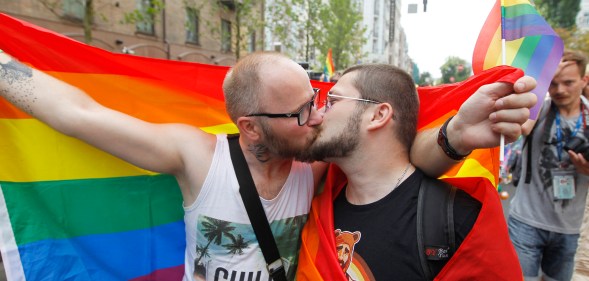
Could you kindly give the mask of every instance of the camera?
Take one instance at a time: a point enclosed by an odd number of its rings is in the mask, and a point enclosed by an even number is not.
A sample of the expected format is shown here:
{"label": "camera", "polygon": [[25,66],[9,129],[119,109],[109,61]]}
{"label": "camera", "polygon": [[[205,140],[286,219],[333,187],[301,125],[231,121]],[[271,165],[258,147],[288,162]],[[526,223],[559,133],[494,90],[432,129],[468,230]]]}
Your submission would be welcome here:
{"label": "camera", "polygon": [[580,137],[576,136],[571,139],[565,144],[564,149],[566,151],[572,150],[576,153],[581,153],[586,160],[589,160],[589,143],[588,143],[583,139]]}

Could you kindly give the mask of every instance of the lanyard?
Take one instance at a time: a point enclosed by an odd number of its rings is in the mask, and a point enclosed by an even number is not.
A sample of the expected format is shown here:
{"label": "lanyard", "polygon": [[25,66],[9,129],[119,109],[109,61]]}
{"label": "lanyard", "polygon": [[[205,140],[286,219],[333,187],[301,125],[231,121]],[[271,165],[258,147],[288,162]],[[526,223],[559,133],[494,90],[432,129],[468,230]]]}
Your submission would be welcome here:
{"label": "lanyard", "polygon": [[[564,148],[561,126],[560,114],[558,110],[556,111],[555,124],[556,122],[557,152],[559,162],[562,162],[562,156],[563,146]],[[576,135],[580,129],[583,122],[583,111],[582,109],[577,120],[574,131],[572,133],[569,137],[569,139],[576,136]]]}

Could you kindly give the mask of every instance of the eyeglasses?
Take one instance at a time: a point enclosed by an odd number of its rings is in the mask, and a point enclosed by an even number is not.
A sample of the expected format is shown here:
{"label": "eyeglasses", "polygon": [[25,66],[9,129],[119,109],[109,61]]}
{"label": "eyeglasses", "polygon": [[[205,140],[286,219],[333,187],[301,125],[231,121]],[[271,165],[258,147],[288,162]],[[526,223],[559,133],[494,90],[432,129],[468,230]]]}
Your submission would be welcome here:
{"label": "eyeglasses", "polygon": [[325,113],[333,106],[334,102],[335,101],[331,98],[336,98],[335,102],[338,99],[343,99],[359,101],[372,103],[375,104],[379,104],[383,103],[378,101],[372,100],[359,98],[351,97],[336,95],[328,93],[327,96],[326,100],[324,102],[323,112]]}
{"label": "eyeglasses", "polygon": [[249,114],[245,117],[258,116],[273,118],[292,118],[297,117],[298,125],[301,126],[305,125],[309,119],[311,114],[312,108],[316,106],[316,99],[320,91],[320,88],[313,88],[314,93],[310,101],[304,104],[297,112],[291,113],[283,113],[279,114],[271,113],[259,113]]}

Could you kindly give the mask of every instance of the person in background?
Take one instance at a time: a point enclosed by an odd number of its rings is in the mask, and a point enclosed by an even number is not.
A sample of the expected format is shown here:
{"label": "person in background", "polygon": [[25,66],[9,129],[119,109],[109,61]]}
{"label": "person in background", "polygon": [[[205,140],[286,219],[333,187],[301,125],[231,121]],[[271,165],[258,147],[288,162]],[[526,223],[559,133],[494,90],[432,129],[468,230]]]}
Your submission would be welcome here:
{"label": "person in background", "polygon": [[[575,257],[575,267],[572,280],[575,281],[589,281],[589,200],[587,200],[585,209],[584,216],[581,228],[577,251]],[[583,89],[583,96],[589,99],[589,82]],[[585,75],[588,82],[589,80],[589,64],[585,69]]]}
{"label": "person in background", "polygon": [[570,280],[573,274],[575,253],[577,248],[581,225],[585,208],[589,179],[589,165],[582,153],[573,150],[587,143],[589,114],[589,104],[582,93],[588,82],[585,72],[587,61],[585,56],[577,52],[565,51],[560,64],[549,87],[549,97],[545,100],[540,113],[536,121],[526,122],[524,132],[527,136],[521,155],[521,173],[511,205],[508,222],[510,236],[517,252],[526,280]]}

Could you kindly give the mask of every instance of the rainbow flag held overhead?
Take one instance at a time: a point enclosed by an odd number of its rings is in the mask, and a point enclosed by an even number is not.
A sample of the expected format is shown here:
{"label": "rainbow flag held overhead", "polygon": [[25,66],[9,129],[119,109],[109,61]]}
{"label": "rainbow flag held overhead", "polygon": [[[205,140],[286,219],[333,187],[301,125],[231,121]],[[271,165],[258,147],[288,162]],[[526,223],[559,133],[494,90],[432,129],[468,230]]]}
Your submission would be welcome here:
{"label": "rainbow flag held overhead", "polygon": [[[185,228],[183,217],[182,198],[176,181],[172,176],[158,174],[138,168],[65,135],[60,134],[0,98],[0,248],[8,280],[117,280],[181,280],[184,273]],[[141,119],[157,123],[182,123],[189,124],[211,133],[234,133],[238,131],[225,112],[222,83],[228,68],[219,66],[148,58],[108,52],[79,42],[45,29],[0,13],[0,48],[24,63],[41,70],[83,90],[103,105]],[[324,94],[332,84],[313,81],[313,86],[321,89]]]}
{"label": "rainbow flag held overhead", "polygon": [[564,45],[561,39],[536,10],[529,0],[497,0],[488,17],[479,35],[473,54],[472,65],[475,74],[498,65],[508,65],[522,69],[526,75],[534,77],[537,81],[537,86],[533,91],[538,97],[538,104],[531,109],[531,118],[535,119],[539,111],[541,105],[563,53]]}
{"label": "rainbow flag held overhead", "polygon": [[326,58],[326,60],[324,68],[324,73],[325,79],[324,77],[324,82],[329,82],[335,71],[335,67],[333,61],[332,54],[332,50],[333,49],[329,48]]}
{"label": "rainbow flag held overhead", "polygon": [[[55,131],[0,98],[0,248],[8,280],[178,280],[183,276],[185,237],[181,194],[174,178],[138,168]],[[0,13],[0,48],[29,66],[36,68],[83,90],[100,103],[110,108],[147,121],[159,123],[185,123],[212,133],[233,133],[237,130],[225,112],[222,85],[228,67],[147,58],[107,52]],[[419,129],[426,129],[440,124],[449,116],[455,113],[474,88],[475,84],[466,84],[470,91],[454,91],[448,86],[420,88],[420,112]],[[497,154],[497,148],[474,151],[467,160],[448,172],[447,177],[477,177],[488,185],[496,184],[499,163],[491,155]],[[320,88],[323,97],[333,84],[313,81],[312,86]],[[503,66],[491,80],[497,80],[511,70]],[[447,93],[443,101],[439,93]]]}

